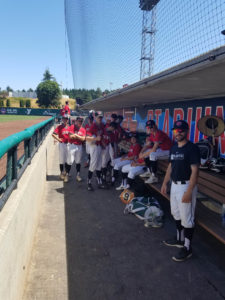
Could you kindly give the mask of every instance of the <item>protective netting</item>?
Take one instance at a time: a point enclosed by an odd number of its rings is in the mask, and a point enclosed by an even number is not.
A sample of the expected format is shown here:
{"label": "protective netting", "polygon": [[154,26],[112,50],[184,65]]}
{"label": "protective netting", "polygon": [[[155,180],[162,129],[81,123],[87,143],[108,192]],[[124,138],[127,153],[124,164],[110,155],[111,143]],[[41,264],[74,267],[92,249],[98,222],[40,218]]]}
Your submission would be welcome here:
{"label": "protective netting", "polygon": [[[139,0],[65,0],[65,17],[70,55],[72,69],[75,88],[88,88],[115,89],[120,88],[125,84],[130,84],[140,80],[140,72],[143,41],[143,12],[139,7]],[[160,0],[155,8],[154,34],[145,33],[147,37],[151,39],[151,47],[154,47],[154,55],[151,61],[152,75],[198,56],[212,50],[225,45],[225,36],[220,33],[225,29],[225,0]],[[144,12],[147,24],[151,24],[152,12]],[[151,50],[149,45],[145,45],[145,57],[149,55]],[[149,64],[147,58],[144,63]]]}

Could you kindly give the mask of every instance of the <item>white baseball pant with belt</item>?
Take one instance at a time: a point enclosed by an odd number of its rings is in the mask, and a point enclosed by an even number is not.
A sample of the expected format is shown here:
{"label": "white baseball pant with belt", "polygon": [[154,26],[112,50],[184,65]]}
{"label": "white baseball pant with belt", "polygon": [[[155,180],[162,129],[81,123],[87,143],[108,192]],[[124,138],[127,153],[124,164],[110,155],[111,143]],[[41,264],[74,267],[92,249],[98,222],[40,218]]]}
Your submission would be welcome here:
{"label": "white baseball pant with belt", "polygon": [[82,145],[70,144],[68,144],[68,152],[67,163],[68,165],[72,165],[75,160],[76,165],[81,163],[82,153]]}
{"label": "white baseball pant with belt", "polygon": [[126,165],[122,167],[122,173],[128,173],[128,178],[133,179],[135,178],[135,176],[139,175],[145,172],[144,170],[145,166],[131,166],[130,162],[129,164]]}

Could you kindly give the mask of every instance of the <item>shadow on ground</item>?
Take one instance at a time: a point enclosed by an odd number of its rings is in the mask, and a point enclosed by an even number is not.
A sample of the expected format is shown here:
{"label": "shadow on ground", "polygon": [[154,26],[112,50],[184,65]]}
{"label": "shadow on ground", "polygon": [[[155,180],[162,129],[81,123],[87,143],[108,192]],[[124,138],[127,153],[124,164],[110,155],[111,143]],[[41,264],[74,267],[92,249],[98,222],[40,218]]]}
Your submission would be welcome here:
{"label": "shadow on ground", "polygon": [[[162,229],[145,228],[142,221],[131,215],[123,215],[124,206],[118,198],[119,194],[115,189],[105,190],[96,190],[89,193],[86,188],[86,180],[80,183],[75,182],[75,175],[73,170],[69,183],[64,184],[67,259],[68,277],[69,300],[85,300],[89,299],[96,300],[113,299],[111,300],[163,299],[167,300],[171,299],[225,299],[225,264],[224,259],[225,247],[201,229],[197,228],[194,241],[194,254],[192,259],[183,263],[174,263],[171,258],[178,249],[162,245],[162,240],[174,234],[174,225],[170,216],[168,202],[160,200],[165,212],[165,225]],[[82,175],[86,178],[86,171],[82,170]]]}

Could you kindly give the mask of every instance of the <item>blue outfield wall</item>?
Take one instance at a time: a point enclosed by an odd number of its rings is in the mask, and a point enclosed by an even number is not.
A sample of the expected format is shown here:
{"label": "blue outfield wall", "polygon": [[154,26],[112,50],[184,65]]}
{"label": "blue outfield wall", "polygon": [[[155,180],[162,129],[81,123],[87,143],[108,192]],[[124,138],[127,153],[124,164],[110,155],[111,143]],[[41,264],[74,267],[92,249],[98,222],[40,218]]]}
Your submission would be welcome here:
{"label": "blue outfield wall", "polygon": [[26,115],[43,116],[56,116],[59,114],[60,110],[58,109],[44,109],[26,108],[8,107],[4,107],[0,108],[0,115]]}
{"label": "blue outfield wall", "polygon": [[[190,130],[190,140],[195,143],[204,138],[204,135],[198,130],[197,125],[198,120],[206,115],[210,115],[217,116],[224,120],[225,118],[225,97],[223,98],[217,98],[197,100],[188,101],[172,102],[164,104],[160,104],[148,105],[140,107],[125,109],[116,112],[124,115],[124,119],[123,126],[132,130],[145,131],[145,122],[149,119],[154,119],[158,126],[158,128],[162,130],[168,134],[172,139],[172,133],[171,129],[175,120],[182,119],[186,120],[189,124]],[[221,156],[225,158],[225,132],[220,137],[216,139],[218,146],[218,150]],[[112,112],[104,114],[107,116],[112,114]]]}

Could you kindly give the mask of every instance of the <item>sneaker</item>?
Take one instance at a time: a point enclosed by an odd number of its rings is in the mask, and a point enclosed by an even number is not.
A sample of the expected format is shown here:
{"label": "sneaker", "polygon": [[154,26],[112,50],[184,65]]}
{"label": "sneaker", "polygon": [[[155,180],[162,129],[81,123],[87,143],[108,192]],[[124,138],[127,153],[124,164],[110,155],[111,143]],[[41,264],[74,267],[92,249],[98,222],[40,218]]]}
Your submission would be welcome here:
{"label": "sneaker", "polygon": [[119,191],[121,190],[124,190],[126,188],[121,184],[120,186],[115,189]]}
{"label": "sneaker", "polygon": [[157,183],[158,182],[158,178],[155,176],[151,176],[149,179],[145,180],[145,183],[151,183],[149,184],[153,183]]}
{"label": "sneaker", "polygon": [[63,173],[60,174],[60,179],[64,180],[65,176],[65,174]]}
{"label": "sneaker", "polygon": [[151,175],[152,174],[148,171],[145,172],[139,175],[142,179],[143,178],[150,177]]}
{"label": "sneaker", "polygon": [[81,183],[82,179],[79,174],[78,176],[77,174],[76,179],[79,183],[80,181]]}
{"label": "sneaker", "polygon": [[130,185],[128,184],[123,188],[126,189],[130,189]]}
{"label": "sneaker", "polygon": [[89,183],[87,188],[89,192],[90,191],[94,191],[94,190],[91,183]]}
{"label": "sneaker", "polygon": [[180,241],[179,241],[175,238],[172,239],[164,240],[163,243],[168,246],[182,248],[184,247],[184,242]]}
{"label": "sneaker", "polygon": [[175,261],[180,262],[184,261],[188,259],[192,256],[192,250],[190,247],[189,251],[185,246],[183,247],[182,247],[178,253],[176,253],[178,254],[174,256],[171,258]]}

